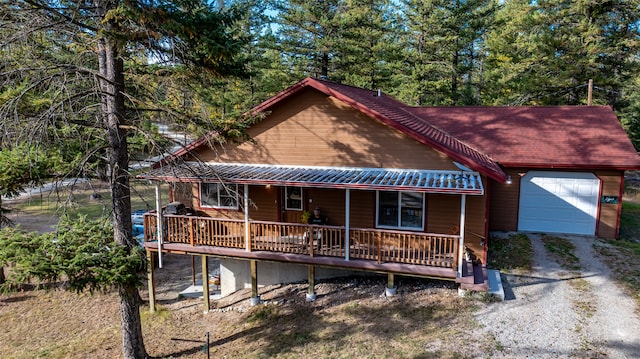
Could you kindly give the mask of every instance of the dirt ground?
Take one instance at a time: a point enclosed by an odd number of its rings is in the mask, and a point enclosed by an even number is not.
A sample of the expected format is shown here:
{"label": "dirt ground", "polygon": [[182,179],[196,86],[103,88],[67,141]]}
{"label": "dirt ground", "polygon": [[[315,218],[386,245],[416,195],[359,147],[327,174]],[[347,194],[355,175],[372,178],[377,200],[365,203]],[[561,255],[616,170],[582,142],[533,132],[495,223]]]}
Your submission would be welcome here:
{"label": "dirt ground", "polygon": [[[141,311],[144,340],[147,351],[153,358],[206,358],[205,344],[209,341],[210,358],[294,358],[305,357],[338,358],[474,358],[540,356],[540,348],[521,348],[528,343],[513,340],[515,333],[526,338],[527,333],[548,333],[550,320],[545,313],[548,306],[540,305],[542,299],[557,301],[562,297],[534,297],[528,292],[519,293],[504,303],[494,303],[481,296],[460,298],[454,283],[443,281],[397,277],[398,295],[390,298],[384,295],[386,276],[350,277],[316,283],[317,301],[306,302],[307,283],[261,287],[259,291],[263,304],[253,307],[249,305],[250,289],[242,290],[222,299],[211,301],[212,310],[205,314],[202,298],[190,298],[178,294],[193,283],[194,267],[196,281],[200,278],[200,258],[174,254],[163,256],[163,269],[156,269],[157,301],[159,309],[155,314],[148,313],[146,281],[140,292],[143,303]],[[54,288],[50,290],[29,290],[0,296],[0,352],[4,358],[121,358],[121,335],[117,293],[73,293]],[[625,352],[608,351],[587,339],[569,343],[566,349],[547,353],[550,358],[581,358],[586,353],[595,357],[624,357],[628,351],[640,350],[637,338],[627,342]],[[14,212],[11,217],[26,230],[49,230],[55,221],[27,213]],[[532,303],[541,308],[536,322],[531,322],[527,307]],[[567,297],[567,312],[583,313],[573,297]],[[592,317],[583,316],[579,322],[581,332],[587,333]],[[588,305],[602,305],[602,310],[610,310],[609,304],[593,301]],[[212,271],[218,264],[216,259],[210,258],[209,266]],[[542,272],[535,275],[545,279],[548,273]],[[538,255],[550,261],[540,248]],[[553,284],[559,282],[542,280],[536,282]],[[551,267],[552,261],[537,270]],[[568,328],[577,332],[578,324]],[[593,323],[605,326],[609,323],[597,322]]]}

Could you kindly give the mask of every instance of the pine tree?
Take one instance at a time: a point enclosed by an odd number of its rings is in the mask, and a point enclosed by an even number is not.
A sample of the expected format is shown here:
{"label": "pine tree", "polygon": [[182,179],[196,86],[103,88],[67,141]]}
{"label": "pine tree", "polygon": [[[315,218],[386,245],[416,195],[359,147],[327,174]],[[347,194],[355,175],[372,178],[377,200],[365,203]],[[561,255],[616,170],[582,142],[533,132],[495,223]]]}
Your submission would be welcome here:
{"label": "pine tree", "polygon": [[465,0],[450,1],[432,0],[424,1],[404,0],[403,5],[403,17],[407,28],[404,40],[405,54],[407,64],[406,79],[399,91],[400,97],[411,103],[422,105],[467,105],[480,103],[483,89],[484,35],[493,28],[496,5],[495,1],[479,0]]}
{"label": "pine tree", "polygon": [[640,14],[638,1],[608,1],[604,2],[553,0],[532,2],[520,0],[505,1],[498,20],[504,25],[499,27],[486,38],[490,54],[487,64],[489,82],[493,84],[489,102],[499,104],[585,104],[587,99],[587,82],[592,78],[597,87],[594,96],[595,103],[606,103],[618,108],[618,98],[624,83],[637,74],[637,61],[633,58],[638,51],[638,22]]}
{"label": "pine tree", "polygon": [[[165,92],[168,101],[158,104],[150,100],[163,90],[138,82],[132,92],[134,80],[144,76],[160,78],[176,72],[186,74],[191,69],[204,69],[208,76],[238,75],[243,73],[243,67],[237,56],[243,41],[234,37],[228,31],[237,17],[232,10],[228,13],[217,12],[207,1],[178,0],[169,2],[145,0],[135,2],[115,0],[19,0],[0,3],[0,16],[5,27],[0,33],[0,65],[2,69],[0,113],[3,117],[0,129],[3,143],[24,142],[50,144],[61,131],[74,125],[100,133],[101,146],[104,150],[111,190],[114,240],[128,251],[133,251],[138,246],[132,237],[129,173],[129,132],[142,130],[140,111],[162,112],[178,120],[201,122],[199,115],[191,113],[192,106],[177,107],[172,92]],[[118,284],[124,358],[143,358],[147,356],[142,337],[137,286],[132,281]],[[152,59],[156,64],[143,64],[142,59]],[[148,97],[139,96],[143,92],[148,93]],[[223,133],[231,127],[222,127]]]}

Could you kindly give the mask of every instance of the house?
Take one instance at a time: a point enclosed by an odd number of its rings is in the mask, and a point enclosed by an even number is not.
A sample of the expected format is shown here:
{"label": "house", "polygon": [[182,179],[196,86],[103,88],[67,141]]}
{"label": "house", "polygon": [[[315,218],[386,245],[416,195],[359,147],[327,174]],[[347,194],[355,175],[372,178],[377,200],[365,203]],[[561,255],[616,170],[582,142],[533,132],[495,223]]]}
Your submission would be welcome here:
{"label": "house", "polygon": [[[193,209],[192,215],[149,213],[145,216],[145,245],[150,256],[159,251],[221,257],[222,293],[227,294],[250,284],[257,298],[257,285],[308,279],[312,299],[314,278],[337,275],[349,269],[388,273],[388,288],[392,293],[394,275],[412,275],[456,280],[463,288],[484,289],[489,230],[552,232],[618,237],[624,170],[640,169],[640,159],[612,110],[604,106],[522,107],[410,107],[383,93],[315,79],[309,77],[253,108],[266,116],[247,130],[251,140],[210,147],[211,137],[202,137],[138,177],[171,183],[170,201],[177,201]],[[304,213],[318,207],[330,219],[328,225],[310,225],[301,220]],[[164,231],[156,231],[161,220]]]}

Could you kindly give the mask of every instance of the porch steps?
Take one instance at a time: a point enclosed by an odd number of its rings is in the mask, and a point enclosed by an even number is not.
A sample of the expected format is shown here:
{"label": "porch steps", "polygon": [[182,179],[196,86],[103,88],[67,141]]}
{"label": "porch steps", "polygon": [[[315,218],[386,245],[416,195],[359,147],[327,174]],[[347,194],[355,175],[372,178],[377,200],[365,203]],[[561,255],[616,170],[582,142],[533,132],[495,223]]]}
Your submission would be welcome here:
{"label": "porch steps", "polygon": [[466,261],[463,265],[462,278],[457,278],[456,280],[460,285],[460,289],[466,290],[479,291],[488,291],[489,287],[487,272],[487,268],[479,264],[475,264],[472,262]]}

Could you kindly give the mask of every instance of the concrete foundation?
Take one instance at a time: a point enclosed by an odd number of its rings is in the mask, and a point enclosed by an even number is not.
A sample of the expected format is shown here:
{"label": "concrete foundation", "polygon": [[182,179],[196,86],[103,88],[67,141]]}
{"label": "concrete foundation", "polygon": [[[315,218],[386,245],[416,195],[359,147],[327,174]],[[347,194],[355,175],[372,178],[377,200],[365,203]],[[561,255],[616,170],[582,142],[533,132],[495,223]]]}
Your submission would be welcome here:
{"label": "concrete foundation", "polygon": [[397,294],[397,287],[390,288],[386,287],[388,288],[385,288],[385,296],[389,297],[394,296]]}
{"label": "concrete foundation", "polygon": [[[308,266],[295,264],[259,261],[257,264],[257,274],[258,286],[262,286],[282,283],[307,282],[308,278]],[[227,296],[239,290],[247,288],[251,288],[251,279],[250,262],[247,260],[243,260],[224,258],[220,258],[220,279],[221,284],[220,288],[222,297]],[[315,279],[321,279],[332,278],[353,275],[362,275],[363,272],[328,268],[316,267],[315,272]]]}

